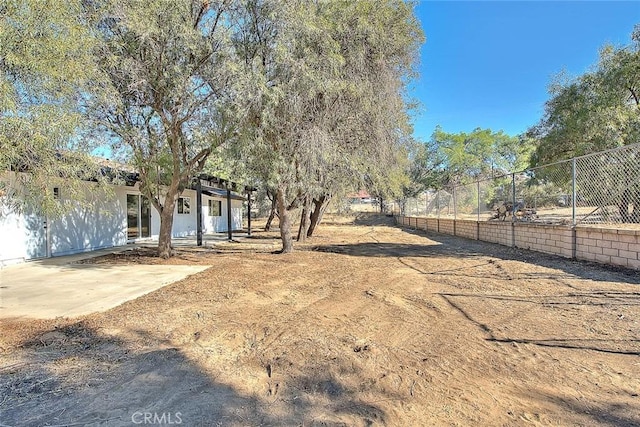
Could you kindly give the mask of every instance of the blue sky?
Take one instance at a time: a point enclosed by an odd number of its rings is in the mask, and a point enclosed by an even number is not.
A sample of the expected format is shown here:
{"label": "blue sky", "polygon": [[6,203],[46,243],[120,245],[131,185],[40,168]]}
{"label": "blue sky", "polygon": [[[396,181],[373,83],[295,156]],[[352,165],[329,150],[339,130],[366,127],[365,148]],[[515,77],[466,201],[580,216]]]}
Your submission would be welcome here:
{"label": "blue sky", "polygon": [[428,140],[437,124],[449,133],[468,132],[477,127],[501,130],[511,135],[517,135],[536,123],[543,114],[544,103],[548,98],[547,88],[553,76],[563,70],[574,76],[582,74],[597,62],[599,48],[608,43],[620,46],[630,44],[630,36],[635,24],[640,22],[640,1],[538,1],[532,2],[510,1],[423,1],[418,2],[416,12],[426,36],[426,41],[421,50],[420,76],[412,85],[410,94],[422,104],[414,115],[414,134],[419,139]]}

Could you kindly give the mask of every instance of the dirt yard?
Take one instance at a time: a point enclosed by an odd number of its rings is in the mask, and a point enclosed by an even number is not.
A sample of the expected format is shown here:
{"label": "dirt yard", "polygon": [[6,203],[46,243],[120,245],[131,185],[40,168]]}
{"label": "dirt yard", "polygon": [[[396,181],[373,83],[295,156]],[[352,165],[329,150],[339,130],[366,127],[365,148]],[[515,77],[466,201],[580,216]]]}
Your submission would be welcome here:
{"label": "dirt yard", "polygon": [[[170,262],[212,264],[212,268],[106,312],[78,318],[28,322],[4,321],[0,331],[0,426],[126,426],[163,423],[193,426],[249,426],[268,425],[515,426],[542,425],[565,426],[640,426],[640,275],[442,235],[417,233],[393,227],[387,217],[364,216],[352,221],[327,221],[310,242],[289,255],[272,254],[275,233],[263,233],[243,243],[229,243],[209,252],[184,249]],[[96,260],[100,263],[159,262],[143,250],[131,256]]]}

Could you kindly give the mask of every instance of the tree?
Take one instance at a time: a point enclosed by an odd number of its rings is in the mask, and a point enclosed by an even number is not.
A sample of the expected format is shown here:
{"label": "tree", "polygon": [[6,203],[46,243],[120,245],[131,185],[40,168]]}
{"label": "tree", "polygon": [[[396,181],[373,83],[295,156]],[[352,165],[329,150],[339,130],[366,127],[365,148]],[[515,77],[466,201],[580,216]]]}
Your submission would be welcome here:
{"label": "tree", "polygon": [[[476,128],[470,133],[463,132],[456,134],[445,133],[441,128],[437,127],[429,144],[437,149],[431,149],[432,155],[443,174],[439,179],[441,185],[456,185],[504,174],[524,167],[529,159],[531,147],[523,142],[521,138],[507,135],[502,131],[494,132],[489,129]],[[431,180],[439,180],[432,176]]]}
{"label": "tree", "polygon": [[[551,99],[546,103],[544,116],[538,124],[530,129],[527,136],[537,144],[532,160],[532,167],[634,143],[640,142],[640,25],[636,25],[630,45],[622,47],[605,46],[601,49],[599,63],[590,71],[572,80],[560,74],[550,86]],[[606,157],[596,156],[589,159],[590,164],[588,176],[578,175],[576,185],[589,202],[601,207],[617,202],[622,222],[640,222],[640,188],[635,173],[639,159],[635,155],[610,165]],[[547,180],[565,188],[572,178],[569,169],[546,177],[544,169],[539,171],[540,179]]]}
{"label": "tree", "polygon": [[601,49],[599,62],[593,70],[573,79],[563,74],[558,75],[550,85],[550,99],[546,102],[544,116],[537,125],[529,129],[528,136],[538,142],[532,161],[533,166],[540,165],[640,141],[640,25],[636,25],[632,37],[632,44],[618,48],[609,45]]}
{"label": "tree", "polygon": [[96,43],[81,16],[80,2],[73,0],[63,2],[47,0],[5,0],[0,5],[0,171],[10,170],[29,173],[17,175],[17,183],[2,182],[0,192],[11,205],[49,215],[61,214],[65,207],[54,198],[53,187],[65,187],[65,193],[77,199],[83,195],[81,183],[88,179],[96,180],[100,178],[97,165],[88,157],[92,149],[91,140],[82,136],[87,127],[82,107],[97,92],[94,83],[101,80],[91,55]]}
{"label": "tree", "polygon": [[[292,2],[248,1],[245,31],[239,41],[249,71],[261,81],[252,109],[249,137],[251,144],[246,156],[266,184],[275,190],[284,252],[293,250],[291,227],[293,212],[301,206],[307,207],[302,217],[307,218],[311,204],[331,195],[341,176],[353,176],[353,171],[359,170],[362,177],[366,174],[367,162],[374,162],[393,147],[393,143],[405,132],[406,108],[403,92],[406,77],[410,74],[421,37],[419,26],[412,13],[412,6],[401,1],[390,0],[379,2],[361,0],[354,2],[341,1],[325,2],[301,1]],[[301,229],[299,234],[302,238],[309,233]]]}
{"label": "tree", "polygon": [[108,76],[112,90],[111,96],[95,108],[99,123],[112,140],[114,150],[122,150],[140,174],[140,190],[160,213],[159,256],[165,258],[171,256],[171,236],[174,210],[178,197],[205,164],[216,148],[236,135],[240,114],[235,101],[243,96],[243,79],[240,73],[231,41],[233,4],[227,1],[153,0],[143,2],[114,0],[91,4],[94,10],[89,10],[102,41],[97,54],[100,69]]}

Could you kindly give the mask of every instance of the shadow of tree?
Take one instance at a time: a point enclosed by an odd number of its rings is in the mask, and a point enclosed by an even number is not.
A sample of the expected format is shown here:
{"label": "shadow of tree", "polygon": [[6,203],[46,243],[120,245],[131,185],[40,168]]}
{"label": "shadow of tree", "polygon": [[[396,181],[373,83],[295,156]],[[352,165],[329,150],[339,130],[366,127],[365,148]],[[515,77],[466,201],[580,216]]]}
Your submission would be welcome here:
{"label": "shadow of tree", "polygon": [[[482,258],[491,257],[501,260],[526,262],[550,269],[559,270],[571,276],[599,281],[616,281],[632,284],[640,284],[640,272],[591,262],[573,260],[552,255],[515,248],[454,236],[404,228],[402,232],[425,238],[425,243],[411,243],[369,242],[350,244],[340,244],[318,245],[310,248],[315,251],[367,257],[391,257],[398,258],[411,257],[422,258],[452,256],[458,258]],[[367,224],[383,226],[388,225],[385,217],[378,215],[370,215],[364,220]],[[435,272],[426,272],[417,270],[422,273],[435,274],[449,273],[449,269]],[[468,277],[481,277],[471,275]]]}
{"label": "shadow of tree", "polygon": [[[640,356],[640,339],[630,337],[621,339],[608,337],[602,338],[593,337],[579,338],[569,325],[565,329],[566,337],[542,338],[523,338],[507,336],[501,336],[490,322],[489,318],[482,320],[470,313],[469,307],[487,306],[487,300],[514,302],[525,306],[519,311],[531,311],[531,305],[547,306],[570,305],[583,307],[616,304],[597,300],[601,293],[596,292],[596,301],[585,300],[585,296],[591,296],[587,293],[562,295],[540,295],[533,297],[516,297],[496,295],[439,293],[443,299],[466,319],[487,334],[487,341],[504,344],[531,344],[542,347],[560,348],[578,350],[590,350],[605,353]],[[640,305],[640,299],[637,293],[626,294],[622,293],[615,293],[619,305]],[[493,323],[499,326],[505,326],[497,317]],[[529,330],[529,334],[536,334],[536,328]],[[627,296],[630,302],[624,301]],[[552,319],[556,316],[548,316]],[[465,300],[469,300],[465,305]]]}
{"label": "shadow of tree", "polygon": [[81,425],[86,426],[127,426],[141,424],[148,417],[152,420],[191,426],[263,425],[371,425],[376,422],[386,422],[383,409],[358,400],[357,391],[350,388],[336,376],[310,362],[304,369],[305,374],[290,379],[287,393],[277,394],[277,387],[266,396],[243,394],[230,385],[222,383],[187,356],[183,351],[155,338],[144,331],[133,331],[146,345],[142,346],[102,333],[81,321],[41,333],[22,343],[7,360],[18,362],[0,365],[0,395],[5,397],[0,403],[0,417],[3,426]]}
{"label": "shadow of tree", "polygon": [[[640,417],[636,405],[617,403],[613,404],[604,400],[600,401],[592,400],[588,402],[584,402],[577,399],[548,392],[535,389],[533,390],[528,390],[526,397],[542,402],[549,403],[560,408],[564,413],[571,414],[580,414],[589,420],[589,425],[613,426],[618,427],[634,427],[640,425]],[[574,425],[585,425],[578,421]]]}

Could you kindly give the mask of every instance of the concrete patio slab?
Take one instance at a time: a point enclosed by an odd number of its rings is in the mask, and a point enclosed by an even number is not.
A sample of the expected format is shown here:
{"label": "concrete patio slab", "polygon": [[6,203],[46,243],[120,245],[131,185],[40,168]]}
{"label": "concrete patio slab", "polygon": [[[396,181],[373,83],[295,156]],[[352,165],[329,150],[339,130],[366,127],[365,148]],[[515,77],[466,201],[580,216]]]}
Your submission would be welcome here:
{"label": "concrete patio slab", "polygon": [[72,317],[106,310],[180,280],[190,275],[203,271],[210,267],[199,265],[188,266],[164,265],[115,265],[93,264],[73,264],[76,260],[115,251],[113,249],[66,257],[61,257],[10,266],[0,269],[0,318],[41,318]]}

